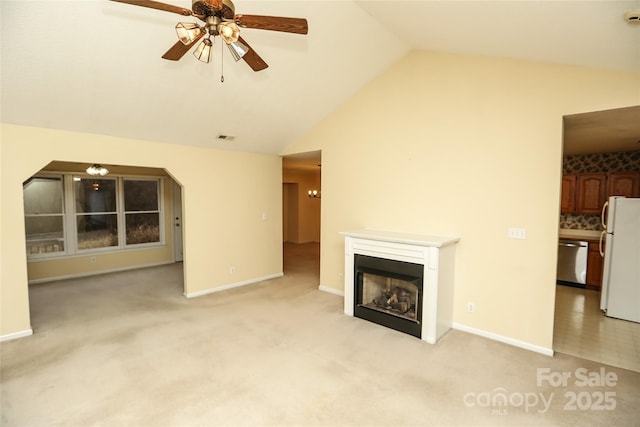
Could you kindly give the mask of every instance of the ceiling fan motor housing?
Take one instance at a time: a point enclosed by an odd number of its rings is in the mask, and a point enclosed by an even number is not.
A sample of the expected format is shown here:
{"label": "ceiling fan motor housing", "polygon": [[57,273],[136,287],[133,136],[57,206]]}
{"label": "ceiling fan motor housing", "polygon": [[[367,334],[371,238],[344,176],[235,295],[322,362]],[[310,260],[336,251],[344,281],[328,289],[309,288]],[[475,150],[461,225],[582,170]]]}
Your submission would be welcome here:
{"label": "ceiling fan motor housing", "polygon": [[217,16],[224,19],[233,19],[235,15],[235,8],[233,3],[229,0],[192,0],[192,10],[194,15],[203,16]]}

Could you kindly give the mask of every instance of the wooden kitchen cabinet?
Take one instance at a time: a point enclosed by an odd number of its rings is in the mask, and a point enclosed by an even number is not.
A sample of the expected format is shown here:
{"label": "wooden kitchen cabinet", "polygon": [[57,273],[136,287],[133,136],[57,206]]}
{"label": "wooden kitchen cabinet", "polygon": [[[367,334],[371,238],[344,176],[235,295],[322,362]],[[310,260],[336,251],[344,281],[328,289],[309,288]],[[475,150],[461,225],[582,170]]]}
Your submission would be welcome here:
{"label": "wooden kitchen cabinet", "polygon": [[607,198],[607,173],[594,173],[592,174],[578,174],[576,188],[576,212],[580,214],[600,214],[603,205]]}
{"label": "wooden kitchen cabinet", "polygon": [[577,176],[574,174],[564,174],[562,178],[561,199],[561,213],[571,213],[575,212],[576,190],[576,186]]}
{"label": "wooden kitchen cabinet", "polygon": [[640,173],[629,172],[627,173],[612,173],[608,174],[608,186],[607,197],[612,196],[640,197]]}
{"label": "wooden kitchen cabinet", "polygon": [[640,197],[640,172],[616,172],[614,173],[589,173],[563,174],[562,181],[561,208],[561,213],[594,214],[600,214],[603,204],[607,201],[610,196]]}
{"label": "wooden kitchen cabinet", "polygon": [[587,268],[586,277],[586,288],[601,291],[603,272],[603,259],[600,254],[599,245],[599,241],[590,241],[588,248]]}

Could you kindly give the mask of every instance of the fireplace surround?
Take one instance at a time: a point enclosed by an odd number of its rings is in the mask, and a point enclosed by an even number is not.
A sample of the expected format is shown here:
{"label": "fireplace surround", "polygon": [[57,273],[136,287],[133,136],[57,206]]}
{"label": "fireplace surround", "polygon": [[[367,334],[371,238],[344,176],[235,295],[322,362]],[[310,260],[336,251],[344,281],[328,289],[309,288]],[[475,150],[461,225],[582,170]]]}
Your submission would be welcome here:
{"label": "fireplace surround", "polygon": [[344,311],[347,315],[361,318],[412,335],[434,345],[451,327],[453,310],[454,267],[455,244],[459,241],[459,237],[396,232],[372,229],[363,229],[339,233],[345,237],[345,290]]}

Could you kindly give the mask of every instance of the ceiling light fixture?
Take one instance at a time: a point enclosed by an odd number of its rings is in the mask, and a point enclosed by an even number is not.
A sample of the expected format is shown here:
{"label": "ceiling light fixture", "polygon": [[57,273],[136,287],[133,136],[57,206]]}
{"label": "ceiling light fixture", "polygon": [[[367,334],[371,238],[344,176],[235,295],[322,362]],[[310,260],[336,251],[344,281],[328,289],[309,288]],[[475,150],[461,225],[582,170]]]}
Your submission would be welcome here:
{"label": "ceiling light fixture", "polygon": [[227,21],[222,21],[218,16],[208,16],[206,19],[206,27],[201,27],[194,23],[179,22],[175,27],[178,38],[185,45],[189,45],[195,41],[201,35],[202,31],[206,31],[210,34],[207,38],[202,40],[193,53],[196,58],[202,62],[207,63],[211,62],[212,56],[212,48],[215,41],[215,37],[218,36],[226,43],[232,56],[236,62],[249,52],[249,47],[239,41],[239,27],[235,22]]}
{"label": "ceiling light fixture", "polygon": [[93,164],[93,165],[87,168],[86,171],[89,175],[95,176],[99,175],[100,176],[104,176],[108,174],[109,170],[103,166],[99,164]]}
{"label": "ceiling light fixture", "polygon": [[218,25],[217,30],[221,38],[228,44],[238,41],[239,35],[239,29],[237,25],[233,22],[223,22]]}
{"label": "ceiling light fixture", "polygon": [[244,55],[248,53],[249,49],[248,47],[239,41],[234,41],[236,42],[228,43],[227,45],[235,61],[238,62]]}
{"label": "ceiling light fixture", "polygon": [[212,53],[212,49],[213,43],[209,36],[201,42],[193,53],[198,60],[202,62],[208,63],[211,61]]}
{"label": "ceiling light fixture", "polygon": [[[178,61],[193,47],[197,45],[198,50],[194,53],[198,60],[206,63],[211,62],[211,48],[218,35],[224,41],[236,61],[242,58],[253,71],[260,71],[266,69],[268,65],[240,36],[240,28],[248,28],[298,34],[308,34],[308,23],[306,19],[277,16],[235,14],[235,6],[232,0],[192,0],[192,10],[155,0],[110,0],[117,2],[174,13],[187,17],[197,18],[200,22],[178,22],[175,28],[179,40],[161,57],[165,60]],[[219,59],[222,63],[224,55]],[[224,81],[223,73],[220,81]],[[205,38],[210,39],[201,42]]]}
{"label": "ceiling light fixture", "polygon": [[184,45],[188,45],[194,42],[200,34],[204,29],[201,27],[194,23],[189,23],[179,22],[175,27],[177,35],[179,39]]}

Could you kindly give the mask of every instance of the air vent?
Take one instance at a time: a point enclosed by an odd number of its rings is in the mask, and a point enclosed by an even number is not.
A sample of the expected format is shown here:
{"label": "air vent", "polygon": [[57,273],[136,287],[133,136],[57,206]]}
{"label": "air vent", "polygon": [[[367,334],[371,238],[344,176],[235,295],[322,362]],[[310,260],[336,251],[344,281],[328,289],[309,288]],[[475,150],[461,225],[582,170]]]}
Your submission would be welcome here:
{"label": "air vent", "polygon": [[640,24],[640,9],[636,9],[625,13],[624,17],[625,21],[631,24]]}
{"label": "air vent", "polygon": [[233,141],[235,138],[235,136],[228,135],[224,134],[218,134],[217,137],[218,140],[225,141]]}

